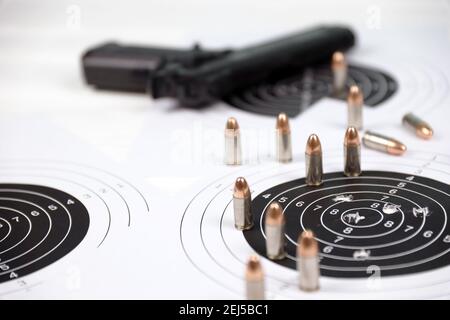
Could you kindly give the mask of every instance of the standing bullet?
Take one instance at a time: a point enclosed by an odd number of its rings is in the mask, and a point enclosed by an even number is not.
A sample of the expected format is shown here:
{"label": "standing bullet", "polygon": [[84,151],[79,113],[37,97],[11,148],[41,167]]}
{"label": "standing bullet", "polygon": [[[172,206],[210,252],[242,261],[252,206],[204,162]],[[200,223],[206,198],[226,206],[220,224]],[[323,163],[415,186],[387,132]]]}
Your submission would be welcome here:
{"label": "standing bullet", "polygon": [[283,213],[282,208],[278,202],[272,202],[269,206],[266,212],[265,226],[266,244],[266,253],[269,258],[273,260],[279,260],[285,258],[285,240],[284,235],[285,221]]}
{"label": "standing bullet", "polygon": [[318,252],[318,244],[315,238],[313,232],[309,230],[304,230],[301,234],[298,241],[297,248],[297,268],[299,272],[299,289],[306,291],[314,291],[319,289],[319,282],[320,272]]}
{"label": "standing bullet", "polygon": [[289,123],[289,119],[285,113],[280,113],[277,118],[276,127],[276,150],[277,160],[280,162],[288,162],[292,160],[292,152],[291,135]]}
{"label": "standing bullet", "polygon": [[235,222],[235,227],[239,230],[247,230],[253,227],[253,217],[251,209],[251,195],[249,187],[246,180],[242,177],[236,178],[234,189],[233,198],[233,202]]}
{"label": "standing bullet", "polygon": [[402,122],[406,127],[414,131],[417,136],[424,139],[430,139],[433,135],[433,131],[430,125],[418,117],[411,113],[408,113],[403,117]]}
{"label": "standing bullet", "polygon": [[344,170],[344,174],[347,176],[359,176],[361,173],[361,155],[360,151],[361,149],[359,135],[357,129],[354,127],[349,127],[346,131],[344,139],[344,163],[345,161]]}
{"label": "standing bullet", "polygon": [[316,133],[309,136],[307,141],[305,155],[305,160],[306,176],[305,180],[307,185],[312,186],[317,186],[322,184],[323,169],[322,164],[322,150],[320,141]]}
{"label": "standing bullet", "polygon": [[246,296],[248,300],[265,300],[265,294],[264,275],[262,267],[259,259],[257,255],[252,255],[249,260],[246,267]]}
{"label": "standing bullet", "polygon": [[331,66],[333,75],[333,89],[336,95],[337,94],[341,92],[345,89],[345,88],[347,77],[348,69],[344,54],[341,52],[335,52],[332,56]]}
{"label": "standing bullet", "polygon": [[350,88],[349,93],[347,98],[348,108],[348,127],[354,127],[358,130],[362,128],[363,124],[362,114],[363,110],[363,96],[362,92],[358,86],[352,85]]}
{"label": "standing bullet", "polygon": [[238,123],[236,119],[230,116],[227,121],[225,131],[225,152],[224,156],[226,165],[237,165],[241,164],[241,147],[240,132]]}
{"label": "standing bullet", "polygon": [[402,155],[407,149],[405,145],[399,141],[394,139],[374,132],[366,131],[362,139],[363,143],[366,147],[387,153],[393,155]]}

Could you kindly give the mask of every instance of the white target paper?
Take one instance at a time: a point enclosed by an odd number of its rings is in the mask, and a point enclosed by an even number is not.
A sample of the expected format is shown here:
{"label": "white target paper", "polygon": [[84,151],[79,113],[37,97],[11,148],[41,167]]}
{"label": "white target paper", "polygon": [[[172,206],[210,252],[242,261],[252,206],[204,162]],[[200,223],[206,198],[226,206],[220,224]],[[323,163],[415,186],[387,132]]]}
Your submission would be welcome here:
{"label": "white target paper", "polygon": [[[234,44],[222,31],[212,38],[201,24],[192,27],[197,34],[184,34],[178,30],[167,31],[166,35],[137,33],[130,29],[118,29],[116,34],[101,27],[88,16],[97,10],[86,1],[78,6],[83,14],[78,30],[75,18],[69,25],[56,26],[35,17],[20,24],[8,19],[0,21],[0,35],[7,49],[0,52],[0,200],[6,201],[0,212],[0,298],[204,298],[211,299],[245,298],[244,273],[246,260],[255,250],[240,231],[235,230],[231,203],[233,183],[238,176],[244,176],[249,182],[254,198],[276,185],[304,177],[304,148],[308,134],[317,133],[322,141],[325,172],[337,172],[343,169],[343,138],[346,125],[346,104],[342,101],[325,97],[291,121],[294,162],[280,165],[274,159],[274,118],[240,111],[221,102],[202,110],[181,109],[174,106],[172,101],[152,101],[146,96],[101,92],[87,88],[78,72],[79,55],[87,47],[113,36],[143,43],[167,43],[182,46],[198,37],[217,46],[240,45],[253,41],[255,34],[241,32],[237,23],[233,34],[240,34]],[[398,91],[380,106],[364,109],[364,127],[397,138],[409,147],[404,156],[397,157],[362,148],[362,170],[394,172],[431,179],[448,186],[450,182],[449,115],[450,63],[445,5],[413,3],[415,9],[424,6],[437,18],[414,25],[414,12],[400,20],[387,16],[388,5],[354,7],[354,13],[340,13],[338,19],[353,25],[360,41],[348,57],[349,63],[377,68],[389,73],[398,83]],[[271,299],[357,299],[450,298],[450,264],[402,275],[383,276],[375,261],[364,277],[350,278],[322,276],[318,293],[304,293],[297,289],[297,271],[262,258],[266,279],[267,297]],[[231,167],[223,164],[223,130],[228,116],[237,117],[241,128],[244,162],[243,166]],[[421,140],[401,125],[401,116],[410,111],[427,120],[436,132],[430,141]],[[427,233],[428,229],[418,227],[413,235],[429,241],[446,241],[449,195],[443,191],[442,195],[428,200],[442,207],[442,232]],[[277,25],[257,24],[280,34],[297,26],[299,8],[290,3],[292,13],[280,12]],[[400,208],[392,233],[408,228],[407,217],[426,205],[409,195],[406,199],[416,211],[407,212]],[[13,16],[21,17],[20,11],[12,1],[0,5]],[[49,56],[45,40],[66,41]],[[356,258],[367,257],[369,246],[358,248]],[[380,209],[381,221],[396,207]],[[375,13],[363,23],[355,18],[369,13]],[[79,226],[87,223],[83,209],[88,213],[88,227],[84,234]],[[450,260],[449,247],[438,254]],[[263,40],[271,31],[258,32],[258,39]],[[406,248],[398,255],[407,254],[409,249],[426,250],[421,248]],[[60,15],[76,14],[77,10],[66,13],[62,7]],[[78,240],[67,242],[66,233]],[[342,198],[345,194],[340,191],[333,196]],[[54,256],[53,262],[38,264]],[[40,25],[42,32],[34,31],[35,25]],[[237,21],[245,22],[246,17],[238,17]],[[67,215],[60,221],[59,213]]]}

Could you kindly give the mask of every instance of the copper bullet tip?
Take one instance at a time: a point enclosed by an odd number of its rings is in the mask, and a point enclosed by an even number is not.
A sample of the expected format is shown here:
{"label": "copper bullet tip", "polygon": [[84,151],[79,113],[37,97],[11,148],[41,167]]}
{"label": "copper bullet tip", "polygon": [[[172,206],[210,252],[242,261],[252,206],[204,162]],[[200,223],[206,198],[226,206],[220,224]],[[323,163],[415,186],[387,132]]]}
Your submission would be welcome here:
{"label": "copper bullet tip", "polygon": [[319,138],[316,134],[311,134],[308,139],[307,141],[306,150],[306,154],[310,155],[315,154],[321,153],[322,152],[321,145]]}
{"label": "copper bullet tip", "polygon": [[398,155],[398,156],[402,155],[406,152],[407,148],[406,145],[405,145],[398,141],[394,141],[388,145],[387,148],[388,153],[394,155]]}
{"label": "copper bullet tip", "polygon": [[288,116],[284,113],[280,113],[277,118],[276,127],[276,129],[284,133],[289,133],[290,131],[289,121]]}
{"label": "copper bullet tip", "polygon": [[263,272],[259,257],[256,255],[251,255],[248,261],[246,271],[246,279],[250,281],[257,281],[262,279],[263,277]]}
{"label": "copper bullet tip", "polygon": [[314,233],[310,230],[304,230],[300,235],[298,241],[298,252],[299,256],[304,257],[314,257],[318,255],[318,245],[317,241],[314,237]]}
{"label": "copper bullet tip", "polygon": [[352,85],[349,90],[349,95],[348,93],[347,101],[349,105],[362,106],[363,104],[363,95],[359,87],[355,85]]}
{"label": "copper bullet tip", "polygon": [[344,67],[346,63],[344,54],[343,53],[338,51],[339,52],[335,52],[332,56],[332,60],[331,63],[333,69],[337,69],[342,68]]}
{"label": "copper bullet tip", "polygon": [[266,223],[270,225],[280,225],[283,223],[284,219],[282,208],[278,202],[274,202],[269,205],[267,212]]}
{"label": "copper bullet tip", "polygon": [[244,177],[238,177],[235,182],[234,191],[234,197],[240,198],[244,198],[250,195],[250,192],[248,184]]}
{"label": "copper bullet tip", "polygon": [[417,135],[424,139],[430,139],[433,135],[433,130],[429,127],[425,125],[423,126],[419,126],[421,127],[417,128]]}
{"label": "copper bullet tip", "polygon": [[354,127],[348,127],[345,134],[344,143],[346,145],[360,145],[360,141],[358,132],[356,128]]}
{"label": "copper bullet tip", "polygon": [[433,131],[430,125],[426,122],[412,113],[408,113],[403,117],[402,121],[406,126],[414,130],[415,130],[416,135],[423,139],[430,139],[433,135]]}
{"label": "copper bullet tip", "polygon": [[237,120],[233,117],[231,117],[227,119],[226,128],[226,129],[231,130],[235,130],[239,129],[239,126]]}

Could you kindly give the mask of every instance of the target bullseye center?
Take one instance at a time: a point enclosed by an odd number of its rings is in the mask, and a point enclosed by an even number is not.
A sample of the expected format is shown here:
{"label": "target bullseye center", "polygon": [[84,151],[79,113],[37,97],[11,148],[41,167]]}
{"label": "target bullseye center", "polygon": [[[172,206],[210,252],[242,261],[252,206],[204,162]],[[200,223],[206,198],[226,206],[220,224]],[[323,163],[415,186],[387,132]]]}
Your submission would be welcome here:
{"label": "target bullseye center", "polygon": [[341,221],[346,225],[357,228],[366,228],[370,227],[375,226],[383,221],[383,214],[376,209],[370,208],[358,207],[360,208],[355,208],[349,209],[343,212],[341,216]]}

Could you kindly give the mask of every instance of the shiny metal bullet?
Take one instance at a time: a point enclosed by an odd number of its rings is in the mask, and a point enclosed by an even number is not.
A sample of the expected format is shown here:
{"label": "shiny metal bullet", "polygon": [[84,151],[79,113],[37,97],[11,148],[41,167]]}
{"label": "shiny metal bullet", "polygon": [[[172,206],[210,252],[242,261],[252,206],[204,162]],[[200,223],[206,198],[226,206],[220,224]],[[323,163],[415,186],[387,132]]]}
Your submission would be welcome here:
{"label": "shiny metal bullet", "polygon": [[406,127],[414,131],[417,136],[424,139],[430,139],[433,135],[433,130],[429,124],[421,119],[415,115],[411,113],[408,113],[403,117],[402,122]]}
{"label": "shiny metal bullet", "polygon": [[336,52],[332,55],[331,66],[331,67],[333,75],[333,89],[336,94],[342,92],[345,88],[346,83],[347,79],[348,67],[345,58],[344,54],[341,52]]}
{"label": "shiny metal bullet", "polygon": [[313,231],[308,230],[304,230],[299,237],[297,247],[297,267],[299,274],[299,289],[306,291],[314,291],[319,289],[319,282],[320,272],[318,250],[318,245],[317,241],[314,237]]}
{"label": "shiny metal bullet", "polygon": [[364,145],[369,148],[387,153],[393,155],[402,155],[407,149],[405,145],[397,140],[374,132],[366,131],[362,139]]}
{"label": "shiny metal bullet", "polygon": [[305,180],[307,185],[312,186],[317,186],[322,184],[323,169],[322,164],[322,150],[320,141],[316,133],[309,136],[307,141],[305,155],[305,161],[306,175]]}
{"label": "shiny metal bullet", "polygon": [[238,123],[236,119],[230,116],[227,121],[225,131],[225,148],[224,157],[226,165],[237,165],[241,164],[241,145],[240,132]]}
{"label": "shiny metal bullet", "polygon": [[269,205],[266,211],[265,227],[266,243],[266,253],[269,258],[273,260],[279,260],[285,258],[285,238],[284,234],[285,222],[284,216],[282,210],[282,208],[278,202],[274,202]]}
{"label": "shiny metal bullet", "polygon": [[363,99],[363,94],[359,87],[355,85],[352,85],[349,90],[349,93],[347,98],[348,110],[348,127],[354,127],[359,130],[362,128],[363,124],[363,103],[364,97]]}
{"label": "shiny metal bullet", "polygon": [[242,177],[236,178],[234,189],[233,198],[233,202],[235,222],[235,227],[239,230],[247,230],[253,227],[253,217],[251,209],[251,195],[249,187],[246,180]]}
{"label": "shiny metal bullet", "polygon": [[257,255],[252,255],[249,260],[246,267],[246,276],[245,274],[246,282],[246,296],[248,300],[261,300],[265,299],[264,273],[259,259]]}
{"label": "shiny metal bullet", "polygon": [[291,134],[289,120],[285,113],[280,113],[277,118],[276,127],[276,154],[278,162],[288,162],[292,160],[292,153]]}
{"label": "shiny metal bullet", "polygon": [[361,173],[361,148],[359,136],[357,129],[354,127],[349,127],[346,131],[344,139],[344,174],[347,176],[359,176]]}

